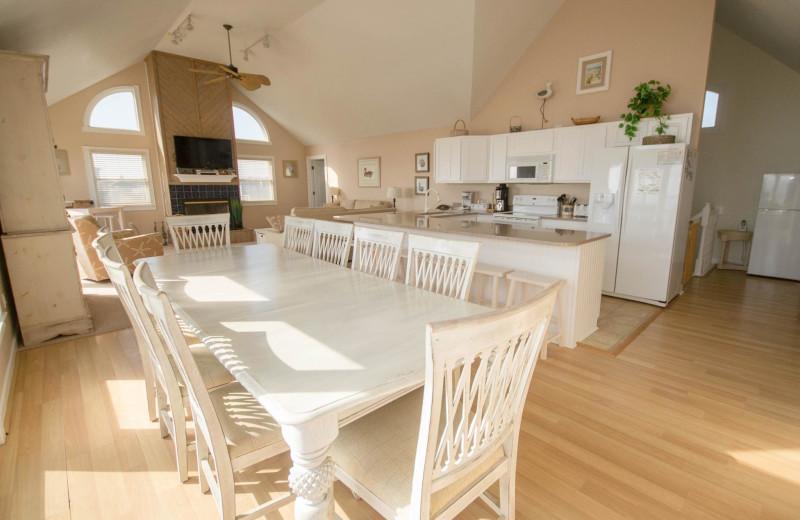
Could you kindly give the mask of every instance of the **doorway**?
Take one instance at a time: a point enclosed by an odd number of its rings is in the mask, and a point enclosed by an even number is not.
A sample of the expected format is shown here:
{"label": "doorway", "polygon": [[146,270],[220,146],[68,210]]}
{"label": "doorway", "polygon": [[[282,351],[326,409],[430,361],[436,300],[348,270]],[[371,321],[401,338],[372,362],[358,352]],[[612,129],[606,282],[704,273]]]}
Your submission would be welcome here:
{"label": "doorway", "polygon": [[325,155],[322,156],[315,156],[307,157],[307,172],[308,198],[310,207],[321,207],[327,202],[326,161]]}

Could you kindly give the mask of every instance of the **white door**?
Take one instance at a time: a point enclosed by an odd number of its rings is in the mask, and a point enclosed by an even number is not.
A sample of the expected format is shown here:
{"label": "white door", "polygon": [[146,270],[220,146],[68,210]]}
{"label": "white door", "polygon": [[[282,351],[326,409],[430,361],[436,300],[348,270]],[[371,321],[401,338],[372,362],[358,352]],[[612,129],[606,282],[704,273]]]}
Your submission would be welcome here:
{"label": "white door", "polygon": [[611,234],[611,238],[606,238],[603,283],[602,290],[606,292],[614,292],[616,280],[620,234],[619,233],[624,201],[622,195],[625,182],[625,175],[628,152],[628,147],[594,149],[586,155],[585,160],[591,182],[590,189],[589,215],[587,230]]}
{"label": "white door", "polygon": [[310,206],[315,207],[322,207],[326,202],[326,189],[325,166],[325,159],[313,159],[311,163],[309,174]]}
{"label": "white door", "polygon": [[[664,302],[667,298],[672,252],[682,179],[683,161],[678,164],[662,164],[670,159],[659,155],[665,151],[665,146],[632,148],[626,182],[615,289],[615,293],[640,298]],[[683,150],[685,146],[681,145],[675,149]]]}

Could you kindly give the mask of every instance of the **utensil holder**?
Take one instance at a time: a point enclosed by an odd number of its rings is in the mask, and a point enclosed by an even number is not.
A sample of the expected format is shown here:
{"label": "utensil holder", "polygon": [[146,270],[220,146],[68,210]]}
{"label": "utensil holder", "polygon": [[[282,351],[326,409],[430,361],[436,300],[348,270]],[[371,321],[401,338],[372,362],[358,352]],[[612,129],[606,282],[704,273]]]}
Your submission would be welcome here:
{"label": "utensil holder", "polygon": [[574,204],[563,204],[561,207],[561,217],[568,218],[572,218],[574,215]]}

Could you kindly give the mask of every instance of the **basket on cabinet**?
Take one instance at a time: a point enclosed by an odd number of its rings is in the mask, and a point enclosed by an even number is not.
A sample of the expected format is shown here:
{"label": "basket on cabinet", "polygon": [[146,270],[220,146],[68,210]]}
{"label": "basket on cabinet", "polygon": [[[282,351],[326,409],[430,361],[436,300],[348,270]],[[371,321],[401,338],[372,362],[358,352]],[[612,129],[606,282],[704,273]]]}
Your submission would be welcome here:
{"label": "basket on cabinet", "polygon": [[[456,121],[450,134],[451,137],[469,135],[469,132],[464,121],[465,120],[460,119]],[[459,123],[461,123],[462,127],[458,128]]]}

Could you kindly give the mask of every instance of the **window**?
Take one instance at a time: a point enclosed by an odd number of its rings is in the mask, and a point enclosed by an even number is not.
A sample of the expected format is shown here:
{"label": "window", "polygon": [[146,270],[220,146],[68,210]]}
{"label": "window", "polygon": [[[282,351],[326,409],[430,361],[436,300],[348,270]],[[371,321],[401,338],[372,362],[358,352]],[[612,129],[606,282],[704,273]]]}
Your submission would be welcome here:
{"label": "window", "polygon": [[259,203],[263,204],[276,203],[277,201],[275,189],[274,170],[274,162],[272,157],[247,157],[239,156],[238,163],[238,170],[241,199],[244,203]]}
{"label": "window", "polygon": [[251,111],[242,105],[234,104],[233,109],[234,129],[236,140],[239,141],[251,142],[263,144],[270,144],[269,137],[266,128],[258,117]]}
{"label": "window", "polygon": [[84,131],[144,135],[138,86],[123,86],[106,90],[97,95],[88,106],[84,118]]}
{"label": "window", "polygon": [[123,206],[130,209],[155,209],[153,185],[149,165],[149,154],[147,150],[96,148],[84,147],[85,158],[94,200],[98,207],[116,207]]}
{"label": "window", "polygon": [[708,89],[705,94],[705,99],[702,119],[701,128],[714,128],[717,123],[717,116],[720,93]]}

